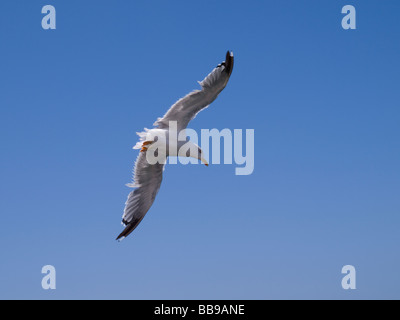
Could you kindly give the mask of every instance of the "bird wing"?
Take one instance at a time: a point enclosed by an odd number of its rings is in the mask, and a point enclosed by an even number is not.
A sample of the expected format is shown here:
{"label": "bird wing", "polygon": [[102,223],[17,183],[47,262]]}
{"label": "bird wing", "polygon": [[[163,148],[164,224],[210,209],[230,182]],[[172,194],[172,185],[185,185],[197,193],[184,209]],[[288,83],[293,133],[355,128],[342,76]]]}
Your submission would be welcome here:
{"label": "bird wing", "polygon": [[132,232],[142,220],[153,203],[161,185],[164,165],[159,163],[153,164],[149,164],[146,158],[146,152],[141,152],[138,157],[135,163],[134,176],[134,183],[129,185],[129,186],[137,188],[128,195],[122,219],[122,223],[126,226],[122,233],[118,235],[117,240],[121,240]]}
{"label": "bird wing", "polygon": [[232,72],[234,60],[233,53],[228,51],[226,55],[225,61],[218,65],[203,81],[199,82],[202,88],[201,90],[195,90],[179,100],[167,111],[163,118],[159,118],[154,124],[156,126],[163,129],[169,128],[169,121],[177,121],[177,126],[178,132],[187,127],[188,123],[203,109],[207,107],[216,99],[219,94],[225,87],[229,79]]}

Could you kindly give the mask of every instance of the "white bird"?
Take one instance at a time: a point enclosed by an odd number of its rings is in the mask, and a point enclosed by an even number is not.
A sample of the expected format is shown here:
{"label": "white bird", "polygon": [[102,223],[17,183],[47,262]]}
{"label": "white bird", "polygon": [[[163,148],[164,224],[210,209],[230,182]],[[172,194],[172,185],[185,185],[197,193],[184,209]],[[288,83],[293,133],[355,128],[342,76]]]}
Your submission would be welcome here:
{"label": "white bird", "polygon": [[[234,61],[233,57],[233,53],[228,51],[226,55],[226,59],[209,73],[203,81],[199,82],[202,90],[195,90],[179,100],[173,105],[162,118],[158,118],[154,125],[157,128],[138,133],[140,140],[134,148],[141,150],[134,167],[134,182],[128,186],[136,188],[128,196],[125,206],[122,222],[125,228],[118,236],[116,240],[122,240],[132,232],[142,220],[152,205],[159,190],[162,180],[162,175],[167,156],[178,156],[177,151],[184,143],[192,149],[196,150],[196,155],[186,154],[182,156],[194,157],[209,165],[203,157],[201,149],[195,144],[188,141],[177,142],[173,148],[169,145],[170,127],[170,121],[175,121],[177,128],[174,128],[179,132],[185,129],[190,121],[195,118],[198,112],[208,107],[225,87],[231,75]],[[148,150],[155,141],[154,137],[159,137],[165,136],[166,142],[165,147],[161,150],[164,161],[160,161],[154,164],[150,163],[146,155]]]}

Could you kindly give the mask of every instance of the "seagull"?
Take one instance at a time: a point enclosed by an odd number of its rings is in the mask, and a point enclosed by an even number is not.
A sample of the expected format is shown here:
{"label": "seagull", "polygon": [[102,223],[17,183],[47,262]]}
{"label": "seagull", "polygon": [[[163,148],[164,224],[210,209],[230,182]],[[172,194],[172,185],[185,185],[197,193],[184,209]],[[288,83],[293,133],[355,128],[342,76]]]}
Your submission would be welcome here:
{"label": "seagull", "polygon": [[[215,68],[200,82],[201,90],[195,90],[185,96],[172,105],[165,115],[154,123],[154,128],[150,130],[145,128],[145,132],[138,132],[140,140],[133,148],[141,150],[135,163],[133,183],[126,185],[135,189],[128,196],[122,218],[122,223],[125,227],[116,239],[120,241],[129,235],[138,225],[142,220],[152,205],[161,185],[163,172],[166,160],[168,156],[178,156],[177,150],[184,144],[188,147],[190,151],[195,150],[195,154],[185,153],[183,156],[192,157],[202,161],[207,167],[209,163],[204,159],[202,150],[195,144],[188,140],[184,141],[176,141],[172,149],[168,138],[170,135],[170,124],[174,122],[178,133],[185,129],[190,121],[196,117],[197,113],[206,108],[214,101],[227,84],[232,72],[234,62],[233,53],[228,50],[225,60]],[[153,164],[147,156],[152,146],[164,139],[165,139],[165,147],[158,150],[161,157],[165,161],[159,161]]]}

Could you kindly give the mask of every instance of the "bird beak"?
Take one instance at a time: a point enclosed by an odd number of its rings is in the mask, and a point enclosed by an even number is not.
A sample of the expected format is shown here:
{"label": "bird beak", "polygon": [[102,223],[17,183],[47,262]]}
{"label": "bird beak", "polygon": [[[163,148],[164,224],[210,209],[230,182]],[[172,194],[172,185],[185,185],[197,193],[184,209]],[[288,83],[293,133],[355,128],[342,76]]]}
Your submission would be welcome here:
{"label": "bird beak", "polygon": [[201,160],[207,167],[209,165],[207,161],[202,157],[201,156]]}

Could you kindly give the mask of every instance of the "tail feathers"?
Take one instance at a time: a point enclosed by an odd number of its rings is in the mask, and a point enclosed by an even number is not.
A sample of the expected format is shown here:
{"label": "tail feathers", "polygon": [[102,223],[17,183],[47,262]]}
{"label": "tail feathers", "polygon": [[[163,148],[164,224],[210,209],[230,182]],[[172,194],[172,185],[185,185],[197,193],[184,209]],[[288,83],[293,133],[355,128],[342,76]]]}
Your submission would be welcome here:
{"label": "tail feathers", "polygon": [[144,131],[140,132],[136,132],[136,133],[139,137],[139,141],[137,142],[133,148],[134,149],[140,149],[142,148],[142,144],[146,139],[147,134],[149,130],[148,128],[144,128]]}

